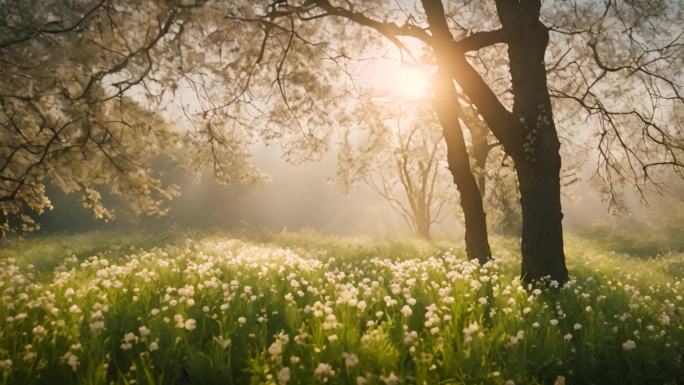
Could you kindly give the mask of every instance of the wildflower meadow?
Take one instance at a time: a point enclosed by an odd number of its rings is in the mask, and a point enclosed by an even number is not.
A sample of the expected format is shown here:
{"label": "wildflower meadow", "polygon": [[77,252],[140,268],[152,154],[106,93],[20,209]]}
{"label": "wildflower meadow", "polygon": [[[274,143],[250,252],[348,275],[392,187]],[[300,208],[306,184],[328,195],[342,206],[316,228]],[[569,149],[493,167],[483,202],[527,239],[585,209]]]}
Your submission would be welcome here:
{"label": "wildflower meadow", "polygon": [[445,243],[430,244],[418,241],[349,239],[294,233],[255,237],[192,233],[168,234],[158,243],[140,238],[106,236],[110,243],[103,244],[99,235],[53,237],[46,242],[12,241],[0,256],[0,380],[2,384],[385,384],[681,384],[684,379],[684,335],[681,255],[671,254],[643,260],[616,253],[602,254],[600,249],[578,239],[569,240],[568,262],[573,276],[564,286],[549,281],[536,286],[522,284],[517,274],[518,256],[504,239],[497,243],[494,261],[483,265],[467,260],[459,247]]}

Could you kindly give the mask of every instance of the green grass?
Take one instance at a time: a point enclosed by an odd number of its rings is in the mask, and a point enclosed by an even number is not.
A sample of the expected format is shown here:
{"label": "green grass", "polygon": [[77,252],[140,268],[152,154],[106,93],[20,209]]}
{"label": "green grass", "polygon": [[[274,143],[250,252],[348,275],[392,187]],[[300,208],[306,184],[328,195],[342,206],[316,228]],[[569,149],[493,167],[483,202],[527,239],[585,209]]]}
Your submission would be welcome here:
{"label": "green grass", "polygon": [[168,231],[149,232],[139,231],[4,240],[0,254],[0,383],[13,384],[403,384],[555,384],[681,384],[684,377],[684,333],[682,289],[683,255],[671,252],[653,258],[606,251],[604,246],[583,238],[568,236],[567,251],[572,280],[565,288],[543,290],[522,286],[518,279],[518,247],[512,239],[492,239],[497,262],[482,267],[466,261],[458,244],[392,239],[342,238],[311,233],[233,234]]}
{"label": "green grass", "polygon": [[622,228],[616,225],[599,225],[595,226],[590,229],[581,231],[582,238],[586,241],[591,241],[595,249],[599,249],[605,252],[613,252],[627,254],[634,257],[641,258],[651,258],[663,254],[678,253],[680,254],[684,253],[684,237],[681,236],[681,225],[678,223],[660,228],[652,228],[643,226],[632,229],[628,229]]}

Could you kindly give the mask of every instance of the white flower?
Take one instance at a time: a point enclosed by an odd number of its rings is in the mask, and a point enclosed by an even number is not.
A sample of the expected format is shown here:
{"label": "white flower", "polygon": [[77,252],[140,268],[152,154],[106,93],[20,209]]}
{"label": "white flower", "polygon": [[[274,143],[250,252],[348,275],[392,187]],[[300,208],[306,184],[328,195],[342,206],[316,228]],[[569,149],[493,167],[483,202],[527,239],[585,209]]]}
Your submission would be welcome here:
{"label": "white flower", "polygon": [[531,326],[534,328],[539,328],[540,326],[541,325],[537,322],[533,322]]}
{"label": "white flower", "polygon": [[636,344],[633,340],[629,339],[621,344],[624,351],[630,351],[636,348]]}
{"label": "white flower", "polygon": [[665,313],[661,313],[658,318],[659,323],[664,326],[670,324],[670,317]]}
{"label": "white flower", "polygon": [[159,346],[157,341],[153,341],[149,344],[148,349],[151,352],[155,351],[159,349]]}
{"label": "white flower", "polygon": [[121,344],[120,346],[122,350],[128,350],[132,348],[132,344],[136,339],[136,337],[134,333],[130,332],[125,334]]}
{"label": "white flower", "polygon": [[342,356],[344,357],[345,361],[345,365],[350,368],[356,366],[359,362],[358,358],[355,354],[349,353],[343,353]]}
{"label": "white flower", "polygon": [[184,328],[185,324],[183,318],[183,316],[179,314],[175,314],[174,317],[175,327],[180,329]]}
{"label": "white flower", "polygon": [[105,325],[103,321],[102,320],[98,320],[90,323],[90,328],[93,333],[96,333],[104,329],[105,327]]}
{"label": "white flower", "polygon": [[70,352],[67,352],[66,354],[62,356],[62,362],[66,362],[67,365],[70,366],[73,371],[76,371],[78,367],[79,363],[79,361],[78,357],[74,354]]}
{"label": "white flower", "polygon": [[414,344],[418,337],[418,335],[416,331],[412,331],[409,333],[405,333],[404,337],[403,342],[405,345],[410,346]]}
{"label": "white flower", "polygon": [[387,377],[381,376],[381,378],[386,385],[396,385],[399,383],[399,379],[395,374],[394,372],[391,372]]}
{"label": "white flower", "polygon": [[138,328],[139,334],[142,338],[143,337],[149,336],[151,331],[150,330],[150,329],[144,326],[141,326]]}
{"label": "white flower", "polygon": [[239,324],[244,325],[246,322],[246,318],[244,317],[239,317],[237,321],[238,321]]}
{"label": "white flower", "polygon": [[33,361],[37,356],[37,355],[34,350],[33,352],[33,347],[31,344],[27,344],[24,348],[24,352],[22,356],[22,360],[29,362]]}
{"label": "white flower", "polygon": [[389,296],[385,296],[383,299],[387,307],[391,307],[397,304],[398,302],[398,301]]}
{"label": "white flower", "polygon": [[189,331],[196,329],[196,321],[193,319],[187,319],[184,324],[184,328]]}
{"label": "white flower", "polygon": [[282,352],[282,345],[281,341],[277,340],[276,341],[272,343],[268,349],[268,353],[272,356],[278,356],[283,353]]}
{"label": "white flower", "polygon": [[548,322],[553,326],[556,326],[558,324],[558,320],[556,319],[552,319]]}
{"label": "white flower", "polygon": [[46,330],[43,326],[39,325],[37,325],[32,329],[32,333],[37,337],[38,337],[42,336],[46,334]]}
{"label": "white flower", "polygon": [[284,367],[279,371],[278,376],[278,380],[279,384],[283,385],[287,383],[290,379],[290,375],[291,376],[289,367]]}
{"label": "white flower", "polygon": [[8,370],[11,368],[12,364],[12,360],[10,359],[3,359],[5,360],[0,360],[0,368],[4,370]]}
{"label": "white flower", "polygon": [[487,298],[483,297],[480,297],[478,300],[478,302],[482,305],[487,304],[488,301]]}
{"label": "white flower", "polygon": [[222,336],[220,336],[216,337],[215,335],[214,340],[215,342],[224,349],[226,349],[231,343],[231,339],[229,338],[225,338]]}
{"label": "white flower", "polygon": [[365,377],[361,376],[357,376],[356,379],[356,384],[359,385],[366,385],[368,381]]}
{"label": "white flower", "polygon": [[582,325],[578,323],[575,323],[573,327],[574,330],[578,330],[582,329]]}
{"label": "white flower", "polygon": [[322,325],[322,326],[324,330],[328,330],[336,328],[338,324],[336,317],[334,314],[328,314],[326,317],[325,321]]}
{"label": "white flower", "polygon": [[479,324],[476,322],[471,322],[467,327],[463,329],[464,334],[473,334],[479,330]]}
{"label": "white flower", "polygon": [[566,381],[564,376],[558,375],[554,383],[554,385],[565,385]]}
{"label": "white flower", "polygon": [[404,305],[400,311],[403,316],[408,317],[412,315],[412,310],[408,305]]}
{"label": "white flower", "polygon": [[81,313],[81,309],[76,305],[74,304],[68,309],[69,313],[76,314]]}
{"label": "white flower", "polygon": [[463,329],[464,338],[464,342],[467,343],[473,340],[473,335],[477,333],[479,329],[479,326],[477,322],[471,322],[467,327]]}
{"label": "white flower", "polygon": [[123,341],[126,342],[131,342],[136,340],[136,337],[134,333],[130,332],[124,335]]}
{"label": "white flower", "polygon": [[315,369],[314,371],[314,375],[322,379],[326,379],[334,375],[334,371],[330,365],[326,363],[319,363]]}
{"label": "white flower", "polygon": [[573,338],[572,334],[569,333],[565,335],[564,338],[565,341],[569,341]]}

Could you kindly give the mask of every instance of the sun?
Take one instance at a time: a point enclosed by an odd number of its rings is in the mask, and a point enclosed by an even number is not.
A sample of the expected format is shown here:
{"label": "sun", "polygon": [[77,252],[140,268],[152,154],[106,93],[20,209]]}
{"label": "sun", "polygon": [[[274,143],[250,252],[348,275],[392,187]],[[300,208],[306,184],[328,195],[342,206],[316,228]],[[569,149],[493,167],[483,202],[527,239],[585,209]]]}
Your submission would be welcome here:
{"label": "sun", "polygon": [[430,97],[432,90],[430,79],[435,69],[427,66],[418,66],[410,65],[388,60],[377,63],[365,71],[364,77],[366,77],[371,87],[380,92],[402,100],[417,101]]}
{"label": "sun", "polygon": [[427,68],[419,67],[410,67],[402,64],[397,70],[396,79],[396,90],[393,92],[402,99],[415,100],[420,100],[429,97],[431,93],[431,85]]}

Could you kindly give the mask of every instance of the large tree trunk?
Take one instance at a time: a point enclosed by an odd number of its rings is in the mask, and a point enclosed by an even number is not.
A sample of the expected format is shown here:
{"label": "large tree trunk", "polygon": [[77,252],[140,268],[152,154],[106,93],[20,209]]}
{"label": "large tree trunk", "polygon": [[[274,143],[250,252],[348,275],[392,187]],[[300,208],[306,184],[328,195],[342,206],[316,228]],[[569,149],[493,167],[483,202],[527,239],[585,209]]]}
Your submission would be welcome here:
{"label": "large tree trunk", "polygon": [[500,19],[506,33],[514,98],[513,114],[521,121],[525,139],[521,147],[512,156],[515,161],[520,190],[523,222],[521,249],[523,259],[521,273],[525,282],[547,277],[562,283],[568,278],[563,247],[562,218],[560,195],[560,171],[561,167],[560,144],[554,122],[551,102],[548,90],[544,57],[549,37],[548,29],[539,21],[540,0],[531,0],[520,4],[504,0],[497,0],[497,8]]}
{"label": "large tree trunk", "polygon": [[416,222],[416,235],[420,238],[426,240],[431,240],[430,229],[430,223],[424,220],[418,219]]}
{"label": "large tree trunk", "polygon": [[553,167],[540,167],[524,162],[516,167],[519,183],[521,198],[522,222],[522,235],[521,246],[522,258],[521,275],[526,282],[537,280],[547,277],[560,283],[567,281],[568,272],[566,267],[563,246],[562,215],[560,196],[560,157],[556,149],[555,154],[550,152],[549,156],[557,159]]}
{"label": "large tree trunk", "polygon": [[486,219],[482,198],[477,182],[470,167],[470,162],[457,111],[457,100],[453,82],[449,76],[440,76],[434,104],[434,108],[442,126],[447,147],[447,154],[448,166],[460,195],[460,204],[464,215],[466,252],[469,258],[477,260],[484,263],[491,259],[491,251],[489,246]]}
{"label": "large tree trunk", "polygon": [[422,239],[429,240],[431,239],[430,232],[431,222],[429,218],[429,211],[430,209],[426,203],[424,203],[424,196],[421,195],[419,200],[414,201],[415,203],[411,204],[411,206],[413,217],[413,226],[415,233],[415,235]]}
{"label": "large tree trunk", "polygon": [[[553,120],[550,98],[546,81],[546,71],[544,57],[549,37],[548,30],[540,21],[541,0],[526,0],[522,1],[496,0],[497,11],[502,26],[500,30],[482,34],[475,34],[476,38],[455,43],[449,29],[442,0],[422,0],[432,35],[439,68],[448,72],[459,84],[468,98],[474,103],[492,131],[503,146],[504,151],[515,160],[520,185],[523,216],[522,252],[523,256],[523,278],[528,281],[548,275],[561,283],[567,280],[563,247],[559,173],[560,169],[559,141]],[[465,57],[466,50],[490,45],[496,42],[507,42],[514,100],[513,113],[509,112]]]}

